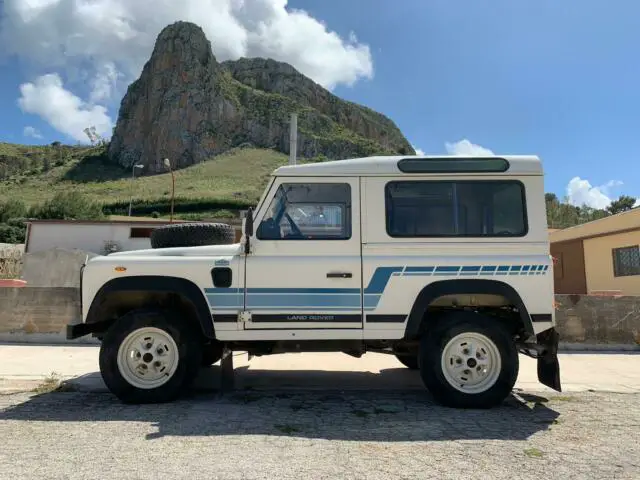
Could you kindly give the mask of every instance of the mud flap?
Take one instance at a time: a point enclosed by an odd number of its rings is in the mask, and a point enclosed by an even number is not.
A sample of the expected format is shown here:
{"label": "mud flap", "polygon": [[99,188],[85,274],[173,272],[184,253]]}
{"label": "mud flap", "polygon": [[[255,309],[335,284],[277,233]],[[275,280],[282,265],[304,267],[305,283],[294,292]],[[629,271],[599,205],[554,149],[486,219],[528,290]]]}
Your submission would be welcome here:
{"label": "mud flap", "polygon": [[558,350],[559,335],[554,327],[537,335],[537,343],[545,348],[545,352],[537,359],[537,371],[539,382],[548,387],[561,393],[560,368],[557,354]]}

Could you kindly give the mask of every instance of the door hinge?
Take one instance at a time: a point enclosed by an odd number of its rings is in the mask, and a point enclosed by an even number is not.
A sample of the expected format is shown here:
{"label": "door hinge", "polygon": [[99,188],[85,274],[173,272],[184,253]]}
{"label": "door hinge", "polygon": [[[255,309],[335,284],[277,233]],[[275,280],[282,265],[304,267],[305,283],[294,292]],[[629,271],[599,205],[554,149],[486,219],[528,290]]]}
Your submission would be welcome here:
{"label": "door hinge", "polygon": [[243,311],[238,314],[238,322],[241,323],[250,323],[252,319],[252,315],[249,311]]}

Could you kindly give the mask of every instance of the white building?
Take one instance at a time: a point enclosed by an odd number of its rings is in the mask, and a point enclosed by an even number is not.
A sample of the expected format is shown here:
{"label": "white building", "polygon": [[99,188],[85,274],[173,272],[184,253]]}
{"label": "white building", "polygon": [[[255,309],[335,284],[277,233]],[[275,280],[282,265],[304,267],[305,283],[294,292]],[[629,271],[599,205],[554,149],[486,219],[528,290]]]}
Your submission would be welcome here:
{"label": "white building", "polygon": [[[34,220],[29,222],[27,227],[25,247],[25,253],[32,253],[57,248],[72,250],[77,249],[98,254],[105,254],[109,249],[123,251],[146,249],[151,248],[150,241],[151,231],[156,227],[168,224],[167,220],[148,218],[121,217],[117,220],[112,219],[100,221],[58,220]],[[174,223],[184,223],[174,219]]]}

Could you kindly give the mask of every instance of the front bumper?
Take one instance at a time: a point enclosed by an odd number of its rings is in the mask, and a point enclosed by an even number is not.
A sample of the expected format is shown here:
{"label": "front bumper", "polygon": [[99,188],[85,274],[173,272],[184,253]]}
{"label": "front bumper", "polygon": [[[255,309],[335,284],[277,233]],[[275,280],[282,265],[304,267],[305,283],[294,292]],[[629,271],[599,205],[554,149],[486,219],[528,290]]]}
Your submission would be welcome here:
{"label": "front bumper", "polygon": [[551,328],[542,332],[537,335],[537,343],[542,349],[537,359],[537,374],[540,383],[561,393],[560,369],[557,355],[559,340],[559,334],[555,328]]}

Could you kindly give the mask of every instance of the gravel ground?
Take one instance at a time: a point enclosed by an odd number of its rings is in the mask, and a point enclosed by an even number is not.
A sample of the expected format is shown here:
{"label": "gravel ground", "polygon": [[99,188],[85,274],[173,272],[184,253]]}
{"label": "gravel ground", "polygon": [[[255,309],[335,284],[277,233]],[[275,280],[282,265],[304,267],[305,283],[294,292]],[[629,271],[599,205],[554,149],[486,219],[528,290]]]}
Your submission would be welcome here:
{"label": "gravel ground", "polygon": [[533,395],[518,392],[501,407],[490,411],[465,411],[436,407],[425,392],[327,392],[307,391],[283,393],[244,391],[222,396],[211,393],[194,393],[191,397],[171,404],[144,406],[124,406],[107,393],[57,392],[38,395],[24,394],[0,395],[0,478],[23,479],[78,479],[85,478],[170,479],[430,479],[488,478],[493,479],[640,479],[640,394],[582,393]]}

